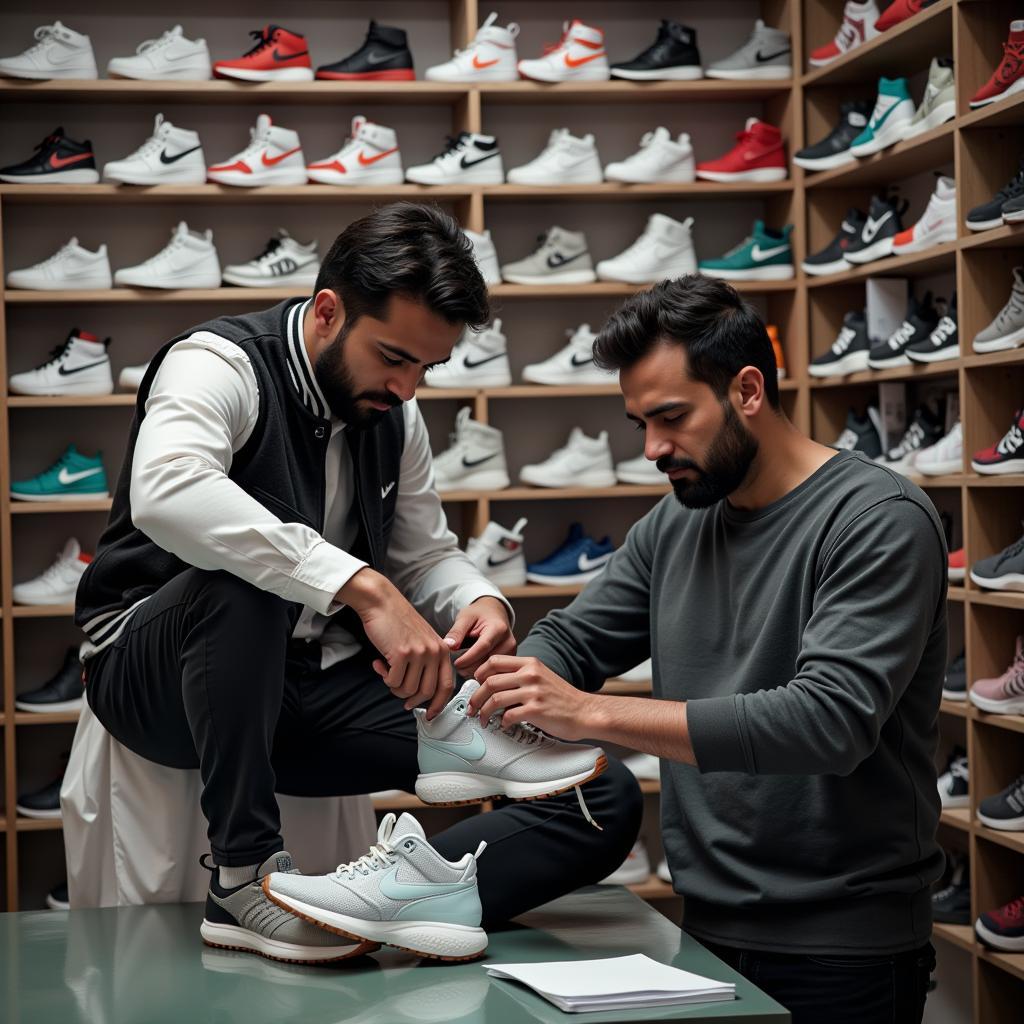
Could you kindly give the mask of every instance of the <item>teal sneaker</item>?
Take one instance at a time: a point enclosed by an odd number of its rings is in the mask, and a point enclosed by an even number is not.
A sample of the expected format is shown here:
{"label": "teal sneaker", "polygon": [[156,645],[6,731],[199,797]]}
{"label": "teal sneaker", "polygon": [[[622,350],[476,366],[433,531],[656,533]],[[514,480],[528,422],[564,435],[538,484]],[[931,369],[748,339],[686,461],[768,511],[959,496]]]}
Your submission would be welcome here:
{"label": "teal sneaker", "polygon": [[766,228],[763,221],[756,220],[752,234],[720,258],[701,260],[698,266],[701,273],[727,280],[787,280],[794,276],[793,256],[790,239],[793,226],[788,224],[780,232]]}
{"label": "teal sneaker", "polygon": [[906,136],[906,131],[914,118],[916,109],[905,78],[891,79],[880,77],[876,103],[868,124],[851,144],[849,151],[854,157],[862,158],[875,154],[899,141]]}
{"label": "teal sneaker", "polygon": [[72,443],[55,464],[35,477],[28,480],[12,482],[10,493],[12,498],[30,501],[66,501],[105,498],[109,497],[107,480],[102,460],[102,452],[93,457],[80,454]]}

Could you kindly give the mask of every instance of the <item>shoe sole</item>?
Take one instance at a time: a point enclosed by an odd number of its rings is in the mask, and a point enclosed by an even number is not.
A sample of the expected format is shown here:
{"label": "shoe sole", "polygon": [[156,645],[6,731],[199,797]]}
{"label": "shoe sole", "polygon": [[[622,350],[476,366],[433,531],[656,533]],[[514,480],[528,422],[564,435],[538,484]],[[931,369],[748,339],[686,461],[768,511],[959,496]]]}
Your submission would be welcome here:
{"label": "shoe sole", "polygon": [[901,355],[879,359],[868,359],[868,368],[878,370],[910,366],[911,362],[906,355],[902,354]]}
{"label": "shoe sole", "polygon": [[823,378],[835,376],[845,376],[852,373],[868,370],[868,355],[865,351],[846,356],[832,364],[818,366],[812,365],[807,366],[809,375],[816,378]]}
{"label": "shoe sole", "polygon": [[399,168],[382,169],[374,171],[359,171],[355,176],[328,170],[320,170],[307,167],[306,172],[309,182],[344,187],[376,186],[387,185],[399,185],[403,183],[403,171]]}
{"label": "shoe sole", "polygon": [[657,476],[645,476],[641,474],[632,474],[628,472],[620,472],[616,471],[616,476],[619,483],[630,485],[651,486],[661,486],[665,485],[667,481],[667,477],[659,471]]}
{"label": "shoe sole", "polygon": [[1024,831],[1024,816],[1013,818],[1000,819],[987,816],[979,812],[978,817],[979,821],[987,827],[997,830],[1004,831]]}
{"label": "shoe sole", "polygon": [[962,460],[959,459],[955,460],[948,460],[944,462],[938,462],[930,465],[922,466],[919,461],[915,466],[916,470],[924,476],[931,477],[942,476],[962,472]]}
{"label": "shoe sole", "polygon": [[[1003,100],[1023,90],[1024,90],[1024,78],[1020,78],[1008,88],[998,95],[979,101],[970,101],[970,107],[972,110],[979,109],[983,107]],[[1022,944],[1019,948],[1024,948],[1024,940],[1021,940]]]}
{"label": "shoe sole", "polygon": [[900,141],[904,138],[905,130],[909,126],[911,118],[897,120],[888,120],[879,132],[868,142],[859,147],[851,144],[850,151],[852,155],[860,159],[879,153]]}
{"label": "shoe sole", "polygon": [[435,69],[427,69],[424,76],[424,80],[449,84],[481,82],[519,82],[519,75],[516,68],[502,70],[488,69],[477,72],[463,75],[459,74],[446,75],[437,73]]}
{"label": "shoe sole", "polygon": [[698,168],[695,175],[698,179],[721,183],[738,182],[765,183],[785,181],[788,174],[787,168],[761,168],[737,172],[726,172],[703,170]]}
{"label": "shoe sole", "polygon": [[957,809],[961,809],[969,807],[969,796],[962,796],[964,797],[948,798],[943,799],[940,797],[942,810]]}
{"label": "shoe sole", "polygon": [[0,181],[7,183],[22,184],[97,184],[99,180],[99,172],[94,169],[79,168],[65,171],[50,172],[20,175],[8,174],[0,174]]}
{"label": "shoe sole", "polygon": [[903,138],[909,140],[936,128],[954,118],[956,114],[956,101],[949,101],[938,106],[921,122],[915,126],[908,126],[904,133]]}
{"label": "shoe sole", "polygon": [[541,71],[528,72],[520,68],[520,73],[523,78],[548,84],[555,84],[568,81],[609,81],[611,76],[609,69],[589,68],[573,74],[563,75]]}
{"label": "shoe sole", "polygon": [[744,69],[728,70],[723,70],[711,68],[706,69],[705,74],[707,78],[723,80],[737,80],[741,81],[756,80],[787,80],[792,78],[792,66],[769,66]]}
{"label": "shoe sole", "polygon": [[34,819],[39,819],[54,820],[62,818],[62,813],[59,808],[51,810],[39,810],[26,808],[19,804],[16,804],[16,808],[17,814],[23,817]]}
{"label": "shoe sole", "polygon": [[532,286],[548,286],[584,284],[596,283],[597,277],[593,271],[571,271],[540,276],[534,275],[513,274],[503,273],[503,279],[508,283]]}
{"label": "shoe sole", "polygon": [[914,240],[904,245],[898,245],[894,242],[892,249],[893,255],[905,255],[924,251],[945,243],[956,241],[956,229],[954,224],[946,232],[919,240]]}
{"label": "shoe sole", "polygon": [[979,342],[975,340],[972,346],[975,352],[983,354],[1014,349],[1024,345],[1024,326],[1006,335],[989,341]]}
{"label": "shoe sole", "polygon": [[64,386],[55,383],[47,386],[38,386],[9,384],[9,391],[11,395],[34,396],[76,396],[87,397],[106,396],[113,393],[113,382],[105,382],[93,384],[71,384]]}
{"label": "shoe sole", "polygon": [[957,583],[962,583],[965,581],[966,573],[966,569],[948,568],[947,571],[947,576],[948,582]]}
{"label": "shoe sole", "polygon": [[700,268],[699,272],[707,276],[727,280],[752,281],[791,280],[794,276],[794,269],[792,264],[742,269],[720,268]]}
{"label": "shoe sole", "polygon": [[944,688],[941,692],[943,699],[954,702],[966,702],[967,698],[966,691],[951,691]]}
{"label": "shoe sole", "polygon": [[793,162],[805,170],[816,171],[830,170],[839,167],[851,165],[857,163],[856,159],[847,149],[833,155],[819,158],[808,158],[794,157]]}
{"label": "shoe sole", "polygon": [[303,166],[253,174],[248,174],[241,172],[214,172],[208,169],[207,176],[211,183],[234,187],[249,188],[256,188],[264,186],[273,186],[296,187],[309,183],[307,169]]}
{"label": "shoe sole", "polygon": [[119,275],[115,277],[114,287],[162,290],[201,289],[217,289],[221,287],[221,280],[219,272],[216,276],[208,276],[177,279],[173,281],[161,282],[134,280],[128,277]]}
{"label": "shoe sole", "polygon": [[1016,474],[1024,472],[1024,460],[1016,459],[990,465],[977,462],[972,459],[971,466],[972,470],[982,475],[993,476]]}
{"label": "shoe sole", "polygon": [[916,352],[909,350],[905,353],[912,362],[926,364],[939,362],[957,358],[959,357],[959,345],[958,343],[949,347],[925,352]]}
{"label": "shoe sole", "polygon": [[15,500],[33,502],[69,502],[83,500],[93,500],[106,499],[110,497],[109,491],[95,492],[71,493],[63,492],[48,494],[25,494],[11,490],[10,497]]}
{"label": "shoe sole", "polygon": [[124,80],[143,81],[185,81],[206,82],[212,79],[212,66],[207,62],[205,66],[201,65],[159,72],[141,70],[133,73],[115,71],[108,66],[107,74],[109,78]]}
{"label": "shoe sole", "polygon": [[226,268],[222,275],[222,283],[240,287],[279,287],[292,286],[310,288],[314,287],[317,279],[317,274],[297,273],[275,276],[249,278],[241,274],[236,274]]}
{"label": "shoe sole", "polygon": [[692,261],[687,263],[674,265],[668,264],[647,274],[624,272],[603,269],[599,263],[597,270],[597,276],[600,281],[642,285],[656,283],[666,279],[672,279],[693,274],[697,271]]}
{"label": "shoe sole", "polygon": [[58,607],[69,604],[74,604],[77,591],[73,591],[64,596],[59,600],[54,600],[53,597],[41,598],[26,598],[23,596],[19,597],[16,588],[12,594],[13,600],[15,604],[33,607]]}
{"label": "shoe sole", "polygon": [[431,187],[466,184],[497,185],[503,184],[505,179],[502,170],[494,171],[481,169],[475,170],[471,168],[459,174],[452,175],[442,180],[432,180],[431,173],[423,174],[417,173],[416,168],[406,170],[405,179],[411,183]]}
{"label": "shoe sole", "polygon": [[547,480],[528,471],[528,467],[524,467],[519,476],[521,483],[544,488],[564,488],[568,487],[591,488],[601,488],[612,487],[616,484],[615,473],[611,470],[591,475],[581,474],[571,479],[563,479],[555,481]]}
{"label": "shoe sole", "polygon": [[300,81],[307,82],[315,80],[312,68],[294,67],[272,70],[252,70],[236,68],[214,68],[213,74],[217,78],[224,78],[242,81],[261,82]]}
{"label": "shoe sole", "polygon": [[635,71],[619,69],[614,67],[610,69],[611,78],[634,81],[689,81],[698,80],[704,77],[704,69],[698,65],[687,65],[660,69]]}
{"label": "shoe sole", "polygon": [[801,263],[801,267],[804,272],[811,276],[826,276],[844,272],[849,270],[849,265],[844,259],[840,259],[827,264],[810,264],[805,261]]}
{"label": "shoe sole", "polygon": [[551,586],[566,586],[584,584],[595,578],[603,572],[605,566],[604,564],[598,568],[584,572],[569,575],[553,576],[527,571],[527,581],[540,585]]}
{"label": "shoe sole", "polygon": [[[355,946],[322,947],[324,955],[309,955],[311,950],[319,953],[321,947],[305,947],[266,938],[242,927],[209,922],[204,919],[199,930],[203,943],[209,947],[253,953],[277,962],[307,964],[333,963],[374,952],[381,947],[378,943],[358,939]],[[344,948],[344,953],[335,952]]]}
{"label": "shoe sole", "polygon": [[869,263],[891,255],[892,253],[893,237],[888,237],[879,240],[861,250],[846,254],[844,258],[853,266],[857,266]]}
{"label": "shoe sole", "polygon": [[510,487],[511,481],[505,472],[491,472],[471,474],[453,483],[445,489],[445,484],[439,483],[435,487],[441,495],[461,490],[501,490]]}
{"label": "shoe sole", "polygon": [[206,169],[205,165],[197,171],[172,174],[153,174],[127,175],[107,172],[104,168],[103,176],[104,180],[116,184],[143,187],[165,185],[204,185],[206,181]]}
{"label": "shoe sole", "polygon": [[34,713],[81,711],[84,701],[83,697],[73,700],[56,702],[45,704],[36,704],[15,700],[15,710]]}
{"label": "shoe sole", "polygon": [[1009,700],[1000,701],[980,696],[972,689],[969,696],[970,702],[981,710],[994,714],[1024,714],[1024,698],[1015,697]]}
{"label": "shoe sole", "polygon": [[520,169],[514,168],[507,173],[507,184],[524,187],[537,188],[560,187],[572,185],[594,185],[601,184],[603,180],[603,172],[599,171],[596,176],[591,173],[583,173],[576,175],[570,174],[540,180],[525,178],[516,172]]}
{"label": "shoe sole", "polygon": [[977,935],[986,945],[999,950],[1011,952],[1017,952],[1024,951],[1024,936],[1016,937],[1000,936],[987,928],[979,920],[975,922],[975,931]]}
{"label": "shoe sole", "polygon": [[415,81],[415,74],[413,69],[398,69],[373,72],[351,73],[325,72],[319,70],[316,74],[316,80],[337,81]]}

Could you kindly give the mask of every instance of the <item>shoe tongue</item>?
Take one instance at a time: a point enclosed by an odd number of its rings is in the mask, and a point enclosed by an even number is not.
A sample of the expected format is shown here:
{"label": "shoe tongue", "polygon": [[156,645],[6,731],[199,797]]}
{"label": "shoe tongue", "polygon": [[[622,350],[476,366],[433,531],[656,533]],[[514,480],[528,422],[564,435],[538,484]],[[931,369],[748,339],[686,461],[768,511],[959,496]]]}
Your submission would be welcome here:
{"label": "shoe tongue", "polygon": [[395,823],[391,833],[390,844],[394,845],[402,838],[409,835],[413,835],[421,840],[425,840],[425,834],[419,822],[409,813],[402,813]]}
{"label": "shoe tongue", "polygon": [[652,135],[652,141],[659,142],[669,141],[672,137],[670,131],[663,126],[657,126]]}
{"label": "shoe tongue", "polygon": [[351,127],[351,138],[356,139],[364,126],[368,123],[364,115],[356,115],[352,118]]}
{"label": "shoe tongue", "polygon": [[72,561],[78,559],[81,553],[81,548],[79,543],[76,538],[72,537],[66,541],[60,557],[64,560]]}
{"label": "shoe tongue", "polygon": [[173,232],[173,238],[177,239],[187,237],[190,232],[188,225],[185,221],[181,221],[176,227]]}
{"label": "shoe tongue", "polygon": [[745,126],[745,131],[750,132],[754,130],[756,126],[760,125],[762,123],[758,117],[751,117],[747,119]]}
{"label": "shoe tongue", "polygon": [[290,853],[286,851],[279,851],[266,859],[257,870],[257,880],[273,872],[300,874]]}
{"label": "shoe tongue", "polygon": [[478,34],[482,33],[493,26],[498,18],[498,12],[492,12],[486,19],[480,27]]}
{"label": "shoe tongue", "polygon": [[182,36],[183,30],[181,25],[176,25],[166,33],[168,36],[177,38]]}
{"label": "shoe tongue", "polygon": [[765,22],[761,19],[757,19],[755,23],[755,32],[759,32],[763,31],[766,27]]}
{"label": "shoe tongue", "polygon": [[256,131],[258,135],[263,135],[269,130],[273,123],[271,118],[269,115],[261,113],[258,116],[256,124]]}
{"label": "shoe tongue", "polygon": [[586,438],[580,427],[574,427],[571,431],[568,441],[569,446],[576,446],[585,442]]}

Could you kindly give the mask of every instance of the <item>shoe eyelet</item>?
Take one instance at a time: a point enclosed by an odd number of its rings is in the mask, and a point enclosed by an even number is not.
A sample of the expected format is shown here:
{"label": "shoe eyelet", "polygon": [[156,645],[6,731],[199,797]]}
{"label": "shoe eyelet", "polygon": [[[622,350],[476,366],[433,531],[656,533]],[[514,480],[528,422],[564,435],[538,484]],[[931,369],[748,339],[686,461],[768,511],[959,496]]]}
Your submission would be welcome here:
{"label": "shoe eyelet", "polygon": [[414,846],[413,842],[407,840],[403,845],[406,850],[413,850]]}
{"label": "shoe eyelet", "polygon": [[461,701],[456,704],[456,710],[461,713],[465,711],[467,706],[465,702]]}

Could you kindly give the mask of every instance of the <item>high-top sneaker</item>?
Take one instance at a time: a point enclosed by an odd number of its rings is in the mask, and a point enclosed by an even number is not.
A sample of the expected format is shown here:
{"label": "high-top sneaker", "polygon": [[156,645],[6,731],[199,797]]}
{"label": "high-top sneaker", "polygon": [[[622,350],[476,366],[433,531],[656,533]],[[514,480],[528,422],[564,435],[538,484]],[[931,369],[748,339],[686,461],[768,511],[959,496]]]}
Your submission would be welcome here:
{"label": "high-top sneaker", "polygon": [[1014,349],[1024,344],[1024,266],[1018,266],[1013,269],[1014,281],[1008,301],[988,326],[978,333],[973,341],[974,352],[985,353]]}
{"label": "high-top sneaker", "polygon": [[750,182],[770,182],[786,180],[788,172],[782,135],[778,128],[753,117],[748,119],[744,129],[736,134],[737,143],[729,152],[713,160],[699,162],[696,166],[696,176],[700,179],[721,182],[745,181]]}
{"label": "high-top sneaker", "polygon": [[211,78],[212,70],[210,56],[205,39],[190,40],[184,36],[181,25],[176,25],[158,38],[145,41],[138,46],[135,54],[128,57],[115,57],[108,62],[108,72],[109,76],[140,80],[207,80]]}
{"label": "high-top sneaker", "polygon": [[110,360],[107,351],[111,338],[102,341],[95,335],[75,328],[69,334],[65,342],[52,350],[47,361],[32,370],[12,375],[9,381],[9,389],[12,394],[45,396],[74,395],[110,395],[113,390]]}
{"label": "high-top sneaker", "polygon": [[315,284],[319,272],[320,260],[317,240],[302,244],[291,237],[284,228],[279,228],[276,236],[270,239],[262,252],[252,260],[243,264],[225,266],[223,270],[223,283],[246,287],[294,286],[311,289]]}
{"label": "high-top sneaker", "polygon": [[147,363],[123,367],[119,374],[117,384],[118,388],[127,391],[138,391],[142,381],[149,367],[148,361]]}
{"label": "high-top sneaker", "polygon": [[492,325],[478,332],[467,329],[453,350],[448,362],[428,370],[423,383],[430,387],[505,387],[511,385],[511,373],[508,359],[506,338],[501,329],[503,321],[496,319]]}
{"label": "high-top sneaker", "polygon": [[938,1],[936,0],[893,0],[876,21],[875,26],[879,33],[886,31],[908,19]]}
{"label": "high-top sneaker", "polygon": [[529,582],[552,586],[561,586],[585,584],[603,572],[615,552],[614,545],[608,536],[599,541],[585,534],[582,525],[577,522],[571,524],[565,542],[544,558],[527,566],[527,578]]}
{"label": "high-top sneaker", "polygon": [[255,44],[238,60],[223,60],[213,63],[214,77],[236,79],[246,81],[313,81],[313,72],[307,43],[304,36],[275,25],[268,25],[261,29],[249,32]]}
{"label": "high-top sneaker", "polygon": [[512,82],[518,80],[516,40],[519,34],[519,24],[511,23],[504,27],[497,25],[498,13],[491,13],[479,29],[474,39],[465,49],[457,50],[450,60],[427,69],[424,75],[426,80],[445,82],[474,82],[489,81]]}
{"label": "high-top sneaker", "polygon": [[962,925],[969,925],[971,911],[969,865],[965,856],[955,862],[948,884],[931,895],[933,921],[942,923]]}
{"label": "high-top sneaker", "polygon": [[428,185],[467,184],[501,184],[504,180],[503,162],[497,140],[494,136],[476,133],[461,132],[455,137],[447,137],[444,149],[427,164],[407,168],[406,179],[411,182]]}
{"label": "high-top sneaker", "polygon": [[510,530],[493,521],[489,522],[479,538],[470,538],[467,545],[466,554],[478,569],[495,585],[507,587],[520,586],[526,584],[526,569],[523,531],[527,524],[527,518],[520,518]]}
{"label": "high-top sneaker", "polygon": [[250,128],[250,142],[243,150],[219,164],[211,166],[207,171],[209,180],[221,184],[248,187],[264,185],[304,185],[307,180],[306,166],[298,134],[291,130],[274,125],[269,115],[259,114],[255,127]]}
{"label": "high-top sneaker", "polygon": [[573,137],[567,128],[552,130],[546,148],[536,157],[527,164],[508,170],[508,183],[527,185],[550,186],[574,184],[594,184],[602,182],[602,169],[593,134],[587,134],[581,138]]}
{"label": "high-top sneaker", "polygon": [[476,263],[486,284],[493,285],[501,283],[501,273],[498,262],[496,250],[489,231],[477,232],[463,228],[463,232],[471,244]]}
{"label": "high-top sneaker", "polygon": [[859,451],[872,460],[881,457],[883,440],[881,417],[877,408],[869,405],[862,416],[854,409],[849,410],[844,428],[832,446],[840,450]]}
{"label": "high-top sneaker", "polygon": [[877,99],[869,122],[851,144],[850,153],[859,159],[877,153],[901,140],[915,117],[916,109],[905,78],[891,79],[883,77],[879,79]]}
{"label": "high-top sneaker", "polygon": [[0,59],[0,75],[16,78],[38,80],[61,79],[98,79],[98,74],[90,38],[62,25],[59,20],[53,24],[39,27],[34,30],[35,44],[19,55]]}
{"label": "high-top sneaker", "polygon": [[58,127],[35,147],[34,155],[19,163],[0,168],[0,181],[11,183],[40,184],[49,183],[94,184],[99,181],[99,174],[96,168],[93,149],[90,139],[79,142],[66,136],[62,127]]}
{"label": "high-top sneaker", "polygon": [[872,109],[871,103],[864,100],[852,100],[841,105],[839,119],[836,125],[826,137],[819,142],[799,150],[793,157],[793,162],[807,170],[817,171],[835,168],[856,162],[856,158],[850,151],[850,147],[867,125]]}
{"label": "high-top sneaker", "polygon": [[619,255],[599,262],[596,267],[598,279],[641,284],[679,277],[696,272],[696,258],[692,238],[693,217],[681,222],[656,212],[649,219],[644,231],[638,239]]}
{"label": "high-top sneaker", "polygon": [[751,35],[745,44],[732,54],[714,63],[705,70],[709,78],[733,80],[778,80],[791,78],[792,74],[791,44],[789,35],[781,30],[767,26],[762,20],[758,19]]}
{"label": "high-top sneaker", "polygon": [[974,454],[971,465],[975,472],[985,475],[998,475],[1015,474],[1024,472],[1024,410],[1019,409],[1015,412],[1012,424],[1002,439],[995,444]]}
{"label": "high-top sneaker", "polygon": [[165,248],[138,265],[119,269],[114,276],[114,284],[120,287],[141,287],[167,289],[190,288],[218,288],[221,283],[220,265],[211,230],[200,233],[192,231],[183,220],[172,230],[171,240]]}
{"label": "high-top sneaker", "polygon": [[787,280],[794,276],[793,257],[791,243],[792,225],[786,225],[780,230],[768,228],[760,219],[754,222],[751,235],[720,257],[701,260],[697,266],[702,273],[727,280]]}
{"label": "high-top sneaker", "polygon": [[543,362],[527,365],[522,371],[523,380],[532,383],[550,385],[607,385],[617,381],[617,372],[600,369],[594,362],[593,349],[597,334],[585,323],[567,333],[569,344]]}
{"label": "high-top sneaker", "polygon": [[92,555],[83,552],[76,538],[69,538],[62,551],[58,553],[54,562],[37,577],[14,585],[11,596],[16,604],[38,606],[64,605],[74,602],[79,582],[92,560]]}
{"label": "high-top sneaker", "polygon": [[632,60],[613,64],[610,69],[611,77],[630,80],[695,80],[703,77],[696,30],[665,18],[660,24],[655,41],[647,48]]}
{"label": "high-top sneaker", "polygon": [[932,477],[960,473],[963,469],[963,437],[961,423],[957,422],[944,437],[929,447],[919,452],[915,462],[915,470],[923,476]]}
{"label": "high-top sneaker", "polygon": [[1024,90],[1024,19],[1011,21],[1008,40],[1003,45],[1003,58],[989,80],[975,93],[970,102],[971,109],[976,109],[1007,98]]}
{"label": "high-top sneaker", "polygon": [[15,702],[15,709],[28,712],[45,713],[76,711],[81,709],[84,696],[83,667],[79,657],[79,650],[77,646],[71,646],[66,652],[63,664],[58,672],[49,680],[35,689],[18,695]]}
{"label": "high-top sneaker", "polygon": [[975,680],[970,687],[969,698],[974,705],[989,713],[1008,714],[1024,714],[1024,637],[1018,637],[1016,641],[1014,660],[1001,676]]}
{"label": "high-top sneaker", "polygon": [[[967,700],[966,683],[966,665],[965,652],[962,648],[960,653],[950,661],[947,667],[942,693],[943,699],[958,702],[963,702]],[[950,582],[954,582],[952,575],[948,573]],[[961,574],[960,581],[964,578]],[[949,552],[951,558],[953,552]]]}
{"label": "high-top sneaker", "polygon": [[309,164],[306,171],[310,181],[333,185],[388,185],[401,184],[404,178],[401,156],[395,129],[373,123],[360,114],[352,118],[350,135],[337,153]]}
{"label": "high-top sneaker", "polygon": [[435,485],[438,492],[447,492],[460,489],[481,490],[497,490],[507,488],[510,484],[507,468],[503,435],[499,429],[470,419],[471,410],[465,406],[457,414],[449,448],[435,456],[433,460]]}
{"label": "high-top sneaker", "polygon": [[953,62],[951,58],[933,58],[930,66],[928,80],[922,101],[909,125],[904,129],[903,138],[913,138],[937,127],[956,116],[956,101]]}
{"label": "high-top sneaker", "polygon": [[857,238],[859,238],[866,218],[862,211],[852,207],[844,218],[836,235],[823,249],[806,257],[801,264],[803,271],[813,276],[822,276],[848,271],[850,266],[844,255]]}
{"label": "high-top sneaker", "polygon": [[596,279],[584,232],[574,232],[554,226],[537,238],[537,247],[533,253],[521,260],[505,265],[501,268],[501,275],[506,282],[528,285],[571,284],[592,283]]}
{"label": "high-top sneaker", "polygon": [[665,485],[667,481],[665,476],[657,467],[656,463],[647,459],[645,455],[642,454],[633,458],[616,463],[615,468],[615,474],[618,481],[623,484],[642,485]]}
{"label": "high-top sneaker", "polygon": [[902,255],[921,251],[946,242],[954,241],[957,236],[956,189],[954,180],[946,176],[939,176],[934,191],[922,216],[914,225],[894,237],[892,251],[894,255]]}
{"label": "high-top sneaker", "polygon": [[624,160],[610,163],[604,168],[605,180],[629,183],[655,183],[664,182],[687,183],[695,181],[695,167],[693,150],[689,134],[681,133],[675,141],[668,129],[660,126],[652,132],[645,133],[641,138],[639,150]]}
{"label": "high-top sneaker", "polygon": [[1020,775],[1000,792],[981,800],[978,810],[978,819],[987,827],[1005,831],[1024,831],[1024,775]]}
{"label": "high-top sneaker", "polygon": [[86,290],[107,289],[111,288],[112,278],[106,244],[101,245],[95,253],[86,249],[79,244],[77,237],[73,237],[54,254],[39,263],[26,268],[9,271],[6,277],[7,287],[14,289],[20,288],[38,290]]}
{"label": "high-top sneaker", "polygon": [[872,198],[868,213],[858,237],[852,240],[844,252],[844,259],[851,264],[864,264],[891,255],[894,238],[903,231],[902,218],[908,207],[908,201],[894,197],[874,195]]}
{"label": "high-top sneaker", "polygon": [[955,746],[949,756],[945,770],[938,778],[938,787],[942,809],[949,809],[960,808],[969,806],[969,797],[968,793],[969,775],[967,753],[961,746]]}
{"label": "high-top sneaker", "polygon": [[845,54],[869,41],[879,34],[875,24],[879,18],[879,11],[875,0],[848,0],[844,9],[843,20],[834,38],[831,42],[813,50],[808,59],[810,64],[815,67],[826,66]]}
{"label": "high-top sneaker", "polygon": [[375,21],[371,20],[363,45],[359,49],[335,63],[317,67],[316,79],[352,81],[411,81],[415,79],[413,60],[405,31],[399,28],[380,25]]}
{"label": "high-top sneaker", "polygon": [[898,444],[876,460],[880,464],[902,475],[910,475],[916,471],[916,458],[920,451],[934,444],[942,437],[943,427],[937,416],[927,406],[922,406],[917,409],[913,420]]}
{"label": "high-top sneaker", "polygon": [[518,62],[518,70],[522,77],[544,82],[559,82],[573,80],[600,81],[608,80],[610,76],[603,31],[575,20],[563,23],[563,35],[559,42],[548,48],[542,57],[535,59],[523,59]]}
{"label": "high-top sneaker", "polygon": [[928,337],[907,347],[905,353],[912,362],[921,363],[939,362],[959,357],[957,302],[957,296],[954,291],[948,311],[941,318]]}
{"label": "high-top sneaker", "polygon": [[932,303],[932,293],[928,292],[920,303],[911,295],[908,300],[907,312],[903,323],[888,339],[872,347],[869,354],[868,364],[871,369],[883,369],[911,365],[905,351],[911,346],[926,340],[937,325],[939,315]]}
{"label": "high-top sneaker", "polygon": [[126,184],[140,185],[181,184],[196,185],[205,183],[207,172],[205,157],[198,134],[194,131],[175,126],[158,113],[155,118],[153,133],[137,150],[124,158],[109,162],[103,166],[103,179]]}
{"label": "high-top sneaker", "polygon": [[577,487],[589,487],[598,488],[614,486],[616,482],[607,431],[603,431],[595,438],[587,437],[579,427],[573,427],[566,445],[557,449],[542,463],[523,466],[519,475],[521,482],[535,486],[556,488]]}
{"label": "high-top sneaker", "polygon": [[107,481],[101,451],[93,457],[80,453],[72,443],[62,454],[53,465],[34,477],[23,481],[12,481],[10,488],[11,497],[19,500],[34,501],[75,501],[83,499],[97,499],[109,497]]}

